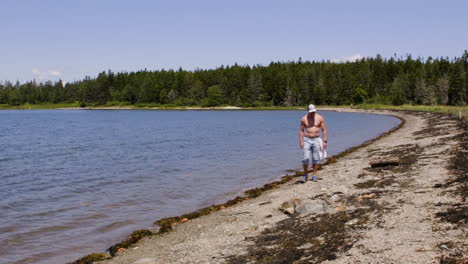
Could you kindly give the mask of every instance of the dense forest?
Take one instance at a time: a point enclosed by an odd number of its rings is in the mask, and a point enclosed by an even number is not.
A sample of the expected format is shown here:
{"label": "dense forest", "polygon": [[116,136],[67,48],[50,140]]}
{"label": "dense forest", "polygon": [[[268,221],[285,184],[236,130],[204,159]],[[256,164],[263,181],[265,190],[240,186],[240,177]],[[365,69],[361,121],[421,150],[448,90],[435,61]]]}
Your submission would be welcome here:
{"label": "dense forest", "polygon": [[31,104],[77,102],[82,106],[90,106],[118,103],[142,105],[157,104],[180,106],[198,105],[203,106],[231,105],[238,106],[292,106],[313,103],[321,105],[337,105],[367,103],[377,103],[399,105],[407,103],[429,105],[435,104],[446,105],[466,105],[468,101],[468,53],[466,49],[460,58],[439,58],[415,59],[410,56],[386,59],[378,55],[374,58],[370,57],[351,62],[312,61],[272,62],[268,65],[244,66],[235,64],[208,70],[198,69],[193,71],[177,70],[167,70],[112,73],[112,71],[102,72],[95,78],[86,77],[85,79],[65,84],[61,81],[14,83],[7,81],[0,83],[0,104],[20,105],[27,103]]}

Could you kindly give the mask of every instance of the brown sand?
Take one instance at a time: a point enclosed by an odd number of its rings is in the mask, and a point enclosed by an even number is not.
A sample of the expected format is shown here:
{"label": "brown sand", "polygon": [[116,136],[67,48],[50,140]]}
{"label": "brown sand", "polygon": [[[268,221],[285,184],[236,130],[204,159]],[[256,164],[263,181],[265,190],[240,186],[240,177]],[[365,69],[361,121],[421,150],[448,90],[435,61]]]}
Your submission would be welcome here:
{"label": "brown sand", "polygon": [[[462,183],[446,184],[457,176],[448,169],[451,161],[456,155],[460,155],[459,145],[461,131],[456,121],[446,116],[430,113],[374,111],[364,111],[399,116],[407,121],[405,125],[395,132],[324,167],[318,174],[324,180],[295,185],[295,180],[264,193],[259,197],[184,223],[178,223],[172,232],[147,238],[102,263],[401,263],[467,263],[466,219],[461,218],[451,222],[435,215],[457,206],[466,208],[466,203],[457,193]],[[321,215],[300,215],[288,216],[277,209],[282,203],[293,198],[308,199],[321,199],[326,203],[327,211]],[[399,166],[380,168],[370,168],[368,159],[383,156],[399,156],[402,162]],[[339,109],[343,111],[360,111],[356,110]]]}

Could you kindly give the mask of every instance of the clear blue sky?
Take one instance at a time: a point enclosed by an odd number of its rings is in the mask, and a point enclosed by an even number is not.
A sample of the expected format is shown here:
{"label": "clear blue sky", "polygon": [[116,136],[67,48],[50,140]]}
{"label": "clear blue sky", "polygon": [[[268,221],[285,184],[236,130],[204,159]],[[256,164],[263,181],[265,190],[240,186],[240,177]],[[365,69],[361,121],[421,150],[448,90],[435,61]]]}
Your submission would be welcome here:
{"label": "clear blue sky", "polygon": [[15,81],[61,79],[68,81],[82,79],[85,75],[96,76],[98,72],[109,69],[116,71],[133,71],[146,68],[152,70],[182,67],[187,70],[213,68],[223,65],[242,64],[267,64],[272,61],[307,60],[339,60],[379,54],[385,57],[410,54],[416,57],[461,56],[464,50],[468,48],[468,1],[398,0],[341,1],[247,0],[226,1],[220,0],[162,1],[152,0],[0,0],[0,80]]}

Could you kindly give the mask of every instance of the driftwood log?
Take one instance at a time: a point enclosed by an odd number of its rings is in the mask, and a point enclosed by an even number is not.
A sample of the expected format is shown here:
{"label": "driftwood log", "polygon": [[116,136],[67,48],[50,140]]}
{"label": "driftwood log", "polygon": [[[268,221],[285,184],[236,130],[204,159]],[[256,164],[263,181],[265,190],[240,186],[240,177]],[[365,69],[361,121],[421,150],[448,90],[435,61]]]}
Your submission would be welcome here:
{"label": "driftwood log", "polygon": [[378,167],[395,166],[399,165],[400,163],[400,159],[397,157],[384,157],[382,158],[378,158],[370,159],[369,162],[372,168]]}

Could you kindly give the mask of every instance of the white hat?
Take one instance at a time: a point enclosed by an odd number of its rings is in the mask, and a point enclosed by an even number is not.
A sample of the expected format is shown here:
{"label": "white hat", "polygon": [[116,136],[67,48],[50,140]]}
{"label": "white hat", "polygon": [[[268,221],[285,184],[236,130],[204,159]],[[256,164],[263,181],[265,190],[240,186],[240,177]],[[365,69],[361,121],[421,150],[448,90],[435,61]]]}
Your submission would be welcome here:
{"label": "white hat", "polygon": [[311,103],[308,107],[308,111],[309,113],[316,112],[316,109],[314,105],[312,104]]}

